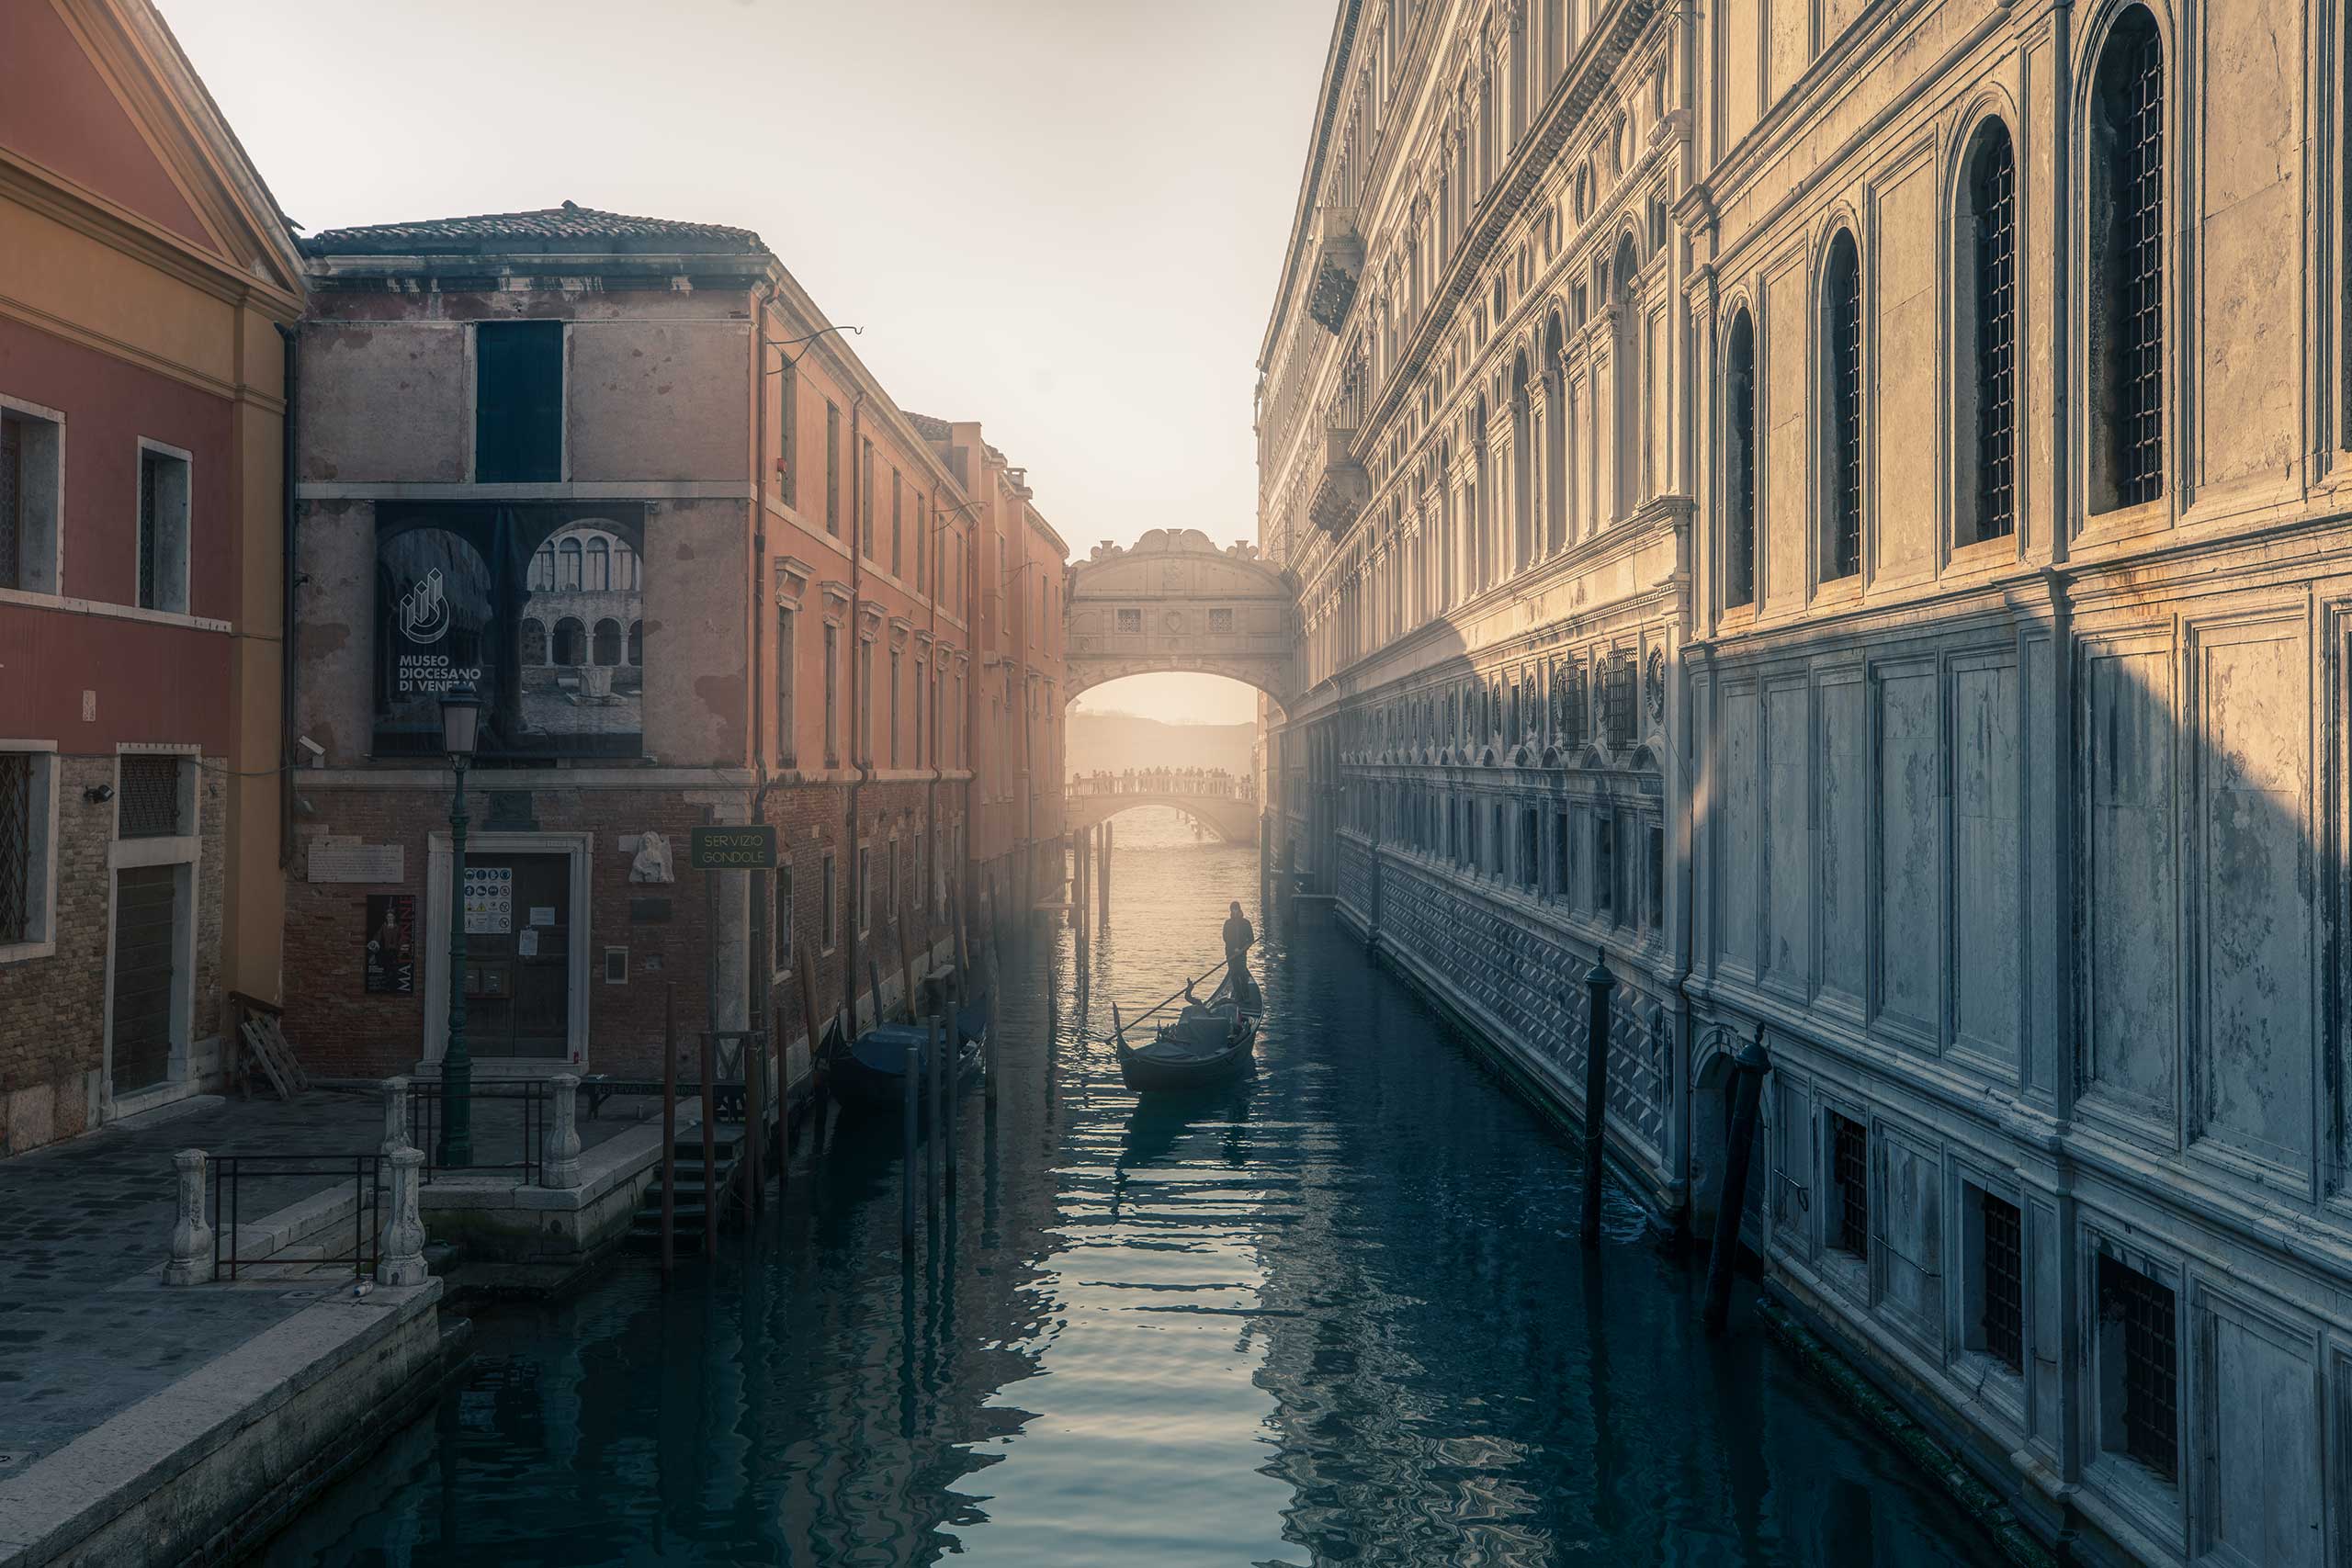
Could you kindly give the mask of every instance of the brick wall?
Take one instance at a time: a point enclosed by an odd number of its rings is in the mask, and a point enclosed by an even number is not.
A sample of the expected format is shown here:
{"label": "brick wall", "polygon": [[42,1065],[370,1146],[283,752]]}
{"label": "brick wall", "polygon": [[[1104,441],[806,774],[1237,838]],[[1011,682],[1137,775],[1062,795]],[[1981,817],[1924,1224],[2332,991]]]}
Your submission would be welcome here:
{"label": "brick wall", "polygon": [[[106,991],[111,912],[108,852],[117,816],[114,802],[92,802],[85,792],[116,782],[117,758],[110,754],[59,758],[56,952],[50,956],[0,964],[0,1159],[87,1131],[95,1122],[105,1064]],[[226,785],[221,757],[207,757],[197,775],[201,838],[196,886],[196,958],[187,1061],[191,1091],[218,1088],[218,1038],[222,1012],[220,959],[225,862]]]}

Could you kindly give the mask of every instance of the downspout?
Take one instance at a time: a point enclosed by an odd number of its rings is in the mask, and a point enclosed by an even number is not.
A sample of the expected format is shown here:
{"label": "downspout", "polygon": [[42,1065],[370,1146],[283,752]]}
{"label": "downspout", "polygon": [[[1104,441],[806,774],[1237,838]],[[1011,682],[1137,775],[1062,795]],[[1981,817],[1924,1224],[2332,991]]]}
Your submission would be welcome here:
{"label": "downspout", "polygon": [[[769,771],[764,740],[765,707],[763,625],[770,614],[766,583],[770,574],[765,533],[765,462],[764,393],[766,365],[765,311],[775,293],[772,283],[752,296],[754,349],[751,382],[754,412],[754,439],[752,450],[750,500],[752,553],[750,584],[752,743],[757,784],[751,799],[750,822],[763,824],[765,801],[774,782]],[[767,952],[775,872],[770,867],[761,897],[748,900],[747,1026],[756,1032],[765,1029],[775,965]],[[790,1085],[780,1081],[773,1086],[781,1102]],[[779,1047],[777,1078],[783,1079],[786,1055]]]}
{"label": "downspout", "polygon": [[297,467],[297,400],[299,368],[299,332],[282,321],[275,324],[282,344],[284,408],[281,431],[281,772],[279,782],[280,847],[279,863],[282,871],[291,865],[295,789],[297,660],[296,592],[299,584],[296,483]]}
{"label": "downspout", "polygon": [[938,787],[943,776],[938,739],[945,728],[938,713],[945,684],[940,673],[941,647],[938,636],[940,597],[944,590],[944,559],[935,549],[937,539],[934,521],[939,513],[934,487],[922,530],[922,548],[926,553],[929,567],[931,649],[930,671],[934,693],[929,707],[931,734],[918,734],[918,747],[930,740],[930,775],[926,783],[926,880],[922,891],[925,939],[924,965],[927,972],[932,965],[931,948],[934,941],[933,884],[944,880],[944,869],[940,863],[941,841],[937,831]]}
{"label": "downspout", "polygon": [[[848,866],[856,886],[853,906],[844,923],[842,1000],[848,1010],[852,1035],[855,1034],[858,919],[871,895],[865,886],[866,873],[858,854],[858,807],[863,786],[871,777],[871,761],[858,743],[865,732],[861,705],[867,696],[863,687],[862,617],[863,541],[861,528],[865,467],[862,461],[861,421],[865,391],[862,387],[853,398],[850,426],[851,504],[846,527],[852,563],[849,657],[851,697],[848,712],[851,727],[849,750],[856,773],[846,795],[846,852]],[[876,1026],[882,1022],[877,996]]]}

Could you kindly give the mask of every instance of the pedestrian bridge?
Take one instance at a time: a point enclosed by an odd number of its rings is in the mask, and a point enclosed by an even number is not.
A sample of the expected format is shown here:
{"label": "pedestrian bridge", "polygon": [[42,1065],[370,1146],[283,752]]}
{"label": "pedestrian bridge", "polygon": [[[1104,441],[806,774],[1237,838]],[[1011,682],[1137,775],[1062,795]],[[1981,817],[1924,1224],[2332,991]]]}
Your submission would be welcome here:
{"label": "pedestrian bridge", "polygon": [[1222,550],[1199,530],[1152,530],[1127,549],[1105,542],[1071,569],[1068,603],[1067,692],[1071,698],[1097,685],[1141,672],[1177,671],[1222,675],[1252,686],[1282,705],[1295,694],[1296,597],[1288,576],[1259,558],[1256,546],[1242,541]]}
{"label": "pedestrian bridge", "polygon": [[1226,842],[1255,843],[1258,838],[1259,803],[1234,795],[1188,792],[1132,791],[1128,792],[1073,790],[1065,796],[1065,822],[1071,830],[1089,829],[1125,811],[1139,807],[1166,807],[1182,813]]}

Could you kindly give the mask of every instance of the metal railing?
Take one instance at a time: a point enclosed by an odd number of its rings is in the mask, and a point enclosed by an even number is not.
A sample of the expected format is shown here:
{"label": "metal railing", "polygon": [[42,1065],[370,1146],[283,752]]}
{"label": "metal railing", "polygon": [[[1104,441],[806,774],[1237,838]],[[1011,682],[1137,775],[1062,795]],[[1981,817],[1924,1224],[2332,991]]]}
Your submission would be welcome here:
{"label": "metal railing", "polygon": [[259,1258],[239,1257],[243,1184],[329,1177],[353,1184],[354,1197],[349,1252],[307,1256],[292,1260],[310,1267],[349,1264],[356,1280],[373,1278],[380,1258],[384,1198],[381,1154],[234,1155],[211,1156],[212,1280],[234,1281],[241,1268],[278,1261],[285,1244],[276,1244]]}
{"label": "metal railing", "polygon": [[[532,1185],[542,1179],[548,1126],[549,1086],[544,1079],[512,1082],[476,1082],[469,1094],[473,1106],[471,1134],[476,1157],[461,1169],[475,1172],[512,1171]],[[408,1138],[411,1145],[424,1154],[422,1179],[429,1185],[439,1170],[439,1134],[445,1113],[445,1089],[441,1082],[424,1079],[408,1084]],[[494,1111],[507,1104],[519,1104],[519,1119],[511,1123]],[[503,1159],[486,1157],[503,1150],[513,1156]]]}

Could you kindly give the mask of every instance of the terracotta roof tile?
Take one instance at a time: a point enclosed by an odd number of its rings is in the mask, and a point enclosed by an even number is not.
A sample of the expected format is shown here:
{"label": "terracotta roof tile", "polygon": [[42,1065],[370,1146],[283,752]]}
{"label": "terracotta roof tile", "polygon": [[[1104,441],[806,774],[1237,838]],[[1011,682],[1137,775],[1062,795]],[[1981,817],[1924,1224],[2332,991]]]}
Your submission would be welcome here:
{"label": "terracotta roof tile", "polygon": [[608,212],[567,202],[559,207],[530,211],[457,217],[330,230],[303,239],[303,249],[311,254],[401,254],[518,252],[559,254],[589,250],[744,253],[763,248],[758,233],[747,229]]}

